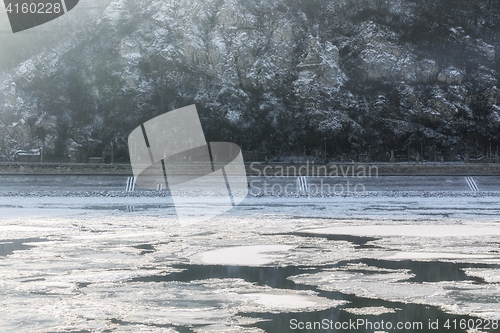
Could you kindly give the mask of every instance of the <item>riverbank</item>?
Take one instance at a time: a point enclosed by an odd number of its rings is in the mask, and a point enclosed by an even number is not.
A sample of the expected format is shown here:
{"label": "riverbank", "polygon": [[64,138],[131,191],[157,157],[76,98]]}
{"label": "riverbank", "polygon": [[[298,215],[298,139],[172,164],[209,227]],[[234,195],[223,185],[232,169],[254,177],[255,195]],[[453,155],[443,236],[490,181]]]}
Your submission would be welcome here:
{"label": "riverbank", "polygon": [[[343,163],[323,165],[307,164],[280,164],[246,163],[246,172],[248,176],[334,176],[338,177],[353,176],[369,177],[380,176],[421,176],[430,175],[437,176],[441,175],[488,176],[500,176],[500,163],[458,163],[372,163],[368,164],[360,163]],[[0,163],[0,175],[121,175],[132,176],[132,169],[130,164],[92,164],[16,163]],[[188,174],[198,173],[200,168],[195,165],[174,165],[166,167],[178,170],[181,169]]]}

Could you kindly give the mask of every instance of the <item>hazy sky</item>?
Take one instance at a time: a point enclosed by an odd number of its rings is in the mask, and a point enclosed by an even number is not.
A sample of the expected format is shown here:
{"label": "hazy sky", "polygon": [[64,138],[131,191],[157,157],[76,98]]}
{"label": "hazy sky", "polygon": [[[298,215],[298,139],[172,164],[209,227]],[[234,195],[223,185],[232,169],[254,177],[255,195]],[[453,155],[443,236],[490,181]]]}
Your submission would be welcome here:
{"label": "hazy sky", "polygon": [[[93,24],[95,21],[95,11],[102,11],[112,0],[80,0],[80,3],[72,10],[65,15],[52,21],[34,28],[14,34],[11,29],[7,14],[3,1],[0,1],[0,71],[8,70],[35,54],[52,47],[61,39],[62,35],[78,28],[79,24]],[[92,8],[94,11],[91,15]]]}

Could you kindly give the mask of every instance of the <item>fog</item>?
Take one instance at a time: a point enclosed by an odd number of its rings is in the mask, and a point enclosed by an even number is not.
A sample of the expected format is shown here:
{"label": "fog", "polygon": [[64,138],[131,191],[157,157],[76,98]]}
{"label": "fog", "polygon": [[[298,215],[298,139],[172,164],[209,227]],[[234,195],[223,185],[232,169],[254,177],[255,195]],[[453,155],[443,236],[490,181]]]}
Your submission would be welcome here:
{"label": "fog", "polygon": [[81,0],[78,5],[71,11],[57,19],[32,29],[13,34],[3,2],[0,3],[0,72],[12,69],[32,56],[45,50],[49,50],[57,45],[57,43],[86,28],[87,24],[97,21],[102,11],[112,0]]}

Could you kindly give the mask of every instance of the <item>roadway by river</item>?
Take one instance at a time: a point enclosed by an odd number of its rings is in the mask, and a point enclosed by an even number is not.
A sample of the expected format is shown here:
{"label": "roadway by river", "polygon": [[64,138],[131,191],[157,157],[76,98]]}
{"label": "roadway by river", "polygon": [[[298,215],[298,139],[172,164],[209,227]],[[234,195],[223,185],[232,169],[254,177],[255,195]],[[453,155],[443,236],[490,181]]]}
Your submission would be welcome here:
{"label": "roadway by river", "polygon": [[[500,176],[475,176],[471,177],[459,176],[380,176],[376,177],[305,177],[305,186],[314,192],[355,192],[364,191],[369,192],[384,191],[444,191],[459,192],[476,191],[483,192],[500,191]],[[51,175],[5,175],[0,177],[0,192],[37,191],[125,191],[128,177],[120,175],[89,176]],[[249,188],[254,192],[265,191],[265,193],[283,191],[295,191],[301,187],[297,177],[247,177]],[[145,190],[138,185],[137,190]]]}

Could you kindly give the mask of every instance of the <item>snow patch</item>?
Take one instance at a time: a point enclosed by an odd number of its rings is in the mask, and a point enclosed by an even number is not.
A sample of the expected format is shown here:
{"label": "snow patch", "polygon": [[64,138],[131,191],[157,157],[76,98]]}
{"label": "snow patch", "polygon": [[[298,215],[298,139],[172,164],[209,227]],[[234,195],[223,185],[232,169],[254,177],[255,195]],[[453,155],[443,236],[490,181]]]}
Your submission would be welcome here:
{"label": "snow patch", "polygon": [[205,264],[228,265],[251,266],[255,266],[266,265],[277,261],[284,256],[284,254],[294,247],[286,245],[257,245],[255,246],[244,246],[224,248],[205,252],[192,257],[192,262],[196,262]]}

